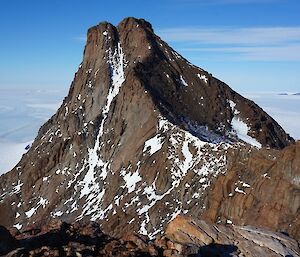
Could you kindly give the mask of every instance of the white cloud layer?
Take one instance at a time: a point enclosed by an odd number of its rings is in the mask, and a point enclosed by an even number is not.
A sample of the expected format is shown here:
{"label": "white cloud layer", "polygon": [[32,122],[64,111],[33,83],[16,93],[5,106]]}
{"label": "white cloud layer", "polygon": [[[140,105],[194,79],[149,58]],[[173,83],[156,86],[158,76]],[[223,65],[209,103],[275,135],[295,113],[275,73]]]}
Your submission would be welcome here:
{"label": "white cloud layer", "polygon": [[[210,5],[233,5],[252,4],[266,4],[271,3],[282,2],[285,0],[200,0],[202,1],[196,0],[186,0],[182,3],[187,4],[193,4]],[[182,2],[181,0],[177,0],[177,2]]]}
{"label": "white cloud layer", "polygon": [[181,51],[199,51],[218,54],[223,53],[235,54],[234,58],[239,57],[240,59],[266,61],[300,61],[300,26],[296,27],[263,27],[241,28],[219,27],[221,28],[195,28],[191,27],[185,28],[171,28],[159,30],[158,34],[163,38],[170,42],[176,42],[181,44]]}
{"label": "white cloud layer", "polygon": [[209,2],[219,4],[217,3],[222,4],[252,4],[256,3],[258,4],[271,3],[278,2],[281,0],[212,0],[208,1],[208,0],[204,2]]}
{"label": "white cloud layer", "polygon": [[165,38],[169,41],[185,41],[201,43],[216,44],[236,44],[253,45],[280,44],[290,42],[300,42],[300,27],[267,27],[233,28],[228,27],[220,28],[198,28],[188,27],[186,28],[171,28],[163,29],[159,30],[159,35]]}
{"label": "white cloud layer", "polygon": [[202,52],[214,54],[218,57],[220,53],[223,54],[233,54],[228,58],[233,59],[251,61],[300,61],[300,44],[296,45],[271,46],[268,47],[266,46],[260,47],[221,47],[209,48],[205,47],[193,48],[182,48],[179,50],[186,52]]}

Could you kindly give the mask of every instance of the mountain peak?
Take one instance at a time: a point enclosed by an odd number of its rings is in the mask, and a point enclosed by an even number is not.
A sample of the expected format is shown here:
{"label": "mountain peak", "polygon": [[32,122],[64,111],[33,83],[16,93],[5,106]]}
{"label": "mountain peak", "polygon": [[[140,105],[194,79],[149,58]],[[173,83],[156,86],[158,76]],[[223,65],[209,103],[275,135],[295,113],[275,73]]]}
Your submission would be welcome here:
{"label": "mountain peak", "polygon": [[147,21],[146,20],[132,17],[128,17],[124,19],[119,23],[118,28],[121,30],[131,30],[135,28],[138,28],[143,29],[149,31],[153,33],[154,32],[151,24]]}
{"label": "mountain peak", "polygon": [[[58,217],[63,220],[87,220],[99,221],[103,229],[114,235],[130,230],[153,237],[164,230],[166,224],[179,213],[200,215],[220,202],[208,205],[208,195],[212,188],[228,174],[229,178],[221,194],[231,203],[231,199],[240,199],[242,194],[250,197],[243,216],[252,217],[251,211],[258,205],[254,199],[275,209],[274,202],[270,203],[258,189],[266,171],[275,166],[277,150],[257,149],[265,146],[280,149],[294,142],[273,119],[254,103],[244,98],[206,71],[191,64],[154,33],[150,24],[143,19],[127,18],[116,27],[106,21],[89,29],[83,60],[75,76],[68,95],[54,116],[42,126],[31,148],[14,169],[0,178],[0,222],[20,228],[33,223],[39,223]],[[250,169],[256,159],[252,156],[259,156],[264,167],[255,173]],[[283,221],[276,226],[283,227],[291,222],[294,214],[288,219],[276,212],[276,219]],[[295,185],[288,181],[282,190],[293,197]],[[230,215],[222,211],[225,207],[220,209],[216,218],[224,220]],[[235,197],[224,196],[224,192],[240,194]],[[250,180],[254,187],[245,186]],[[274,188],[266,183],[266,188]]]}
{"label": "mountain peak", "polygon": [[[87,41],[91,40],[96,34],[110,37],[115,37],[116,34],[125,34],[144,31],[145,32],[153,33],[154,32],[151,24],[145,20],[143,19],[139,19],[132,17],[128,17],[124,19],[116,26],[106,21],[100,22],[99,24],[92,27],[88,29],[87,36]],[[102,36],[101,37],[98,38],[102,38]]]}

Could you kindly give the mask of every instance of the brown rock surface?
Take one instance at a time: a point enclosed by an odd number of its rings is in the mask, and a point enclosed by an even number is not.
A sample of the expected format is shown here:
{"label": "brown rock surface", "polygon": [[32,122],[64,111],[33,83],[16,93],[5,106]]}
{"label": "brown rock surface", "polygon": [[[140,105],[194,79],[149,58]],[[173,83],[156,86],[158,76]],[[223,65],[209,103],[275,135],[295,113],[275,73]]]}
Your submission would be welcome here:
{"label": "brown rock surface", "polygon": [[[22,230],[29,226],[47,224],[55,217],[65,222],[82,221],[99,221],[103,231],[113,236],[125,234],[130,231],[153,237],[163,232],[166,224],[179,213],[188,213],[198,217],[204,214],[210,220],[223,221],[232,218],[235,224],[248,224],[252,222],[289,232],[293,237],[299,233],[299,162],[298,145],[289,147],[298,153],[289,157],[284,155],[290,150],[258,149],[241,141],[233,126],[234,122],[243,123],[248,129],[246,142],[280,149],[294,142],[276,122],[254,103],[244,98],[207,72],[191,64],[155,35],[150,24],[142,19],[127,18],[116,27],[106,22],[89,29],[82,62],[74,78],[68,95],[54,116],[42,126],[30,150],[12,171],[0,177],[0,224],[15,227]],[[249,189],[241,190],[242,182],[253,183],[256,192],[248,195]],[[283,198],[272,201],[269,194],[273,194],[275,188],[280,189],[275,196]],[[231,200],[227,197],[232,191],[237,192]],[[275,222],[267,222],[269,217],[275,217]],[[169,255],[176,249],[166,249]]]}
{"label": "brown rock surface", "polygon": [[277,256],[300,256],[300,251],[298,243],[294,240],[281,233],[276,233],[269,230],[250,226],[220,225],[212,225],[200,220],[196,220],[189,217],[179,216],[169,224],[166,230],[166,236],[173,241],[183,245],[194,245],[199,247],[198,254],[203,257],[208,256],[244,256],[248,257]]}
{"label": "brown rock surface", "polygon": [[226,176],[219,176],[208,194],[208,203],[206,211],[201,217],[212,222],[231,220],[234,224],[261,226],[273,229],[278,229],[292,235],[298,240],[300,240],[300,159],[300,140],[297,143],[289,146],[280,152],[260,151],[252,155],[245,161],[235,161],[232,167],[227,171]]}

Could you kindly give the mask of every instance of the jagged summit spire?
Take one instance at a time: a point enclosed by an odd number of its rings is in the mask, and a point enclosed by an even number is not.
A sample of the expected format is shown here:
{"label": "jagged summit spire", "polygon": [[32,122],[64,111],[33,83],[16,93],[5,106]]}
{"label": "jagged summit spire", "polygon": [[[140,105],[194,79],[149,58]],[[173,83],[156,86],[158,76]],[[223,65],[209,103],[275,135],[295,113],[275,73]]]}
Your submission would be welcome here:
{"label": "jagged summit spire", "polygon": [[125,28],[130,29],[135,28],[133,27],[140,28],[141,28],[149,31],[153,33],[154,33],[154,31],[152,27],[151,23],[150,23],[144,19],[131,17],[128,17],[124,19],[118,24],[118,27],[120,30]]}
{"label": "jagged summit spire", "polygon": [[[117,25],[114,27],[122,28],[129,28],[138,27],[146,29],[152,32],[154,32],[152,27],[151,23],[150,23],[144,19],[140,18],[130,17],[126,17]],[[98,24],[88,29],[88,32],[93,29],[97,27],[100,28],[113,27],[115,26],[114,25],[107,21],[103,21]]]}
{"label": "jagged summit spire", "polygon": [[132,17],[129,17],[125,18],[116,26],[106,21],[101,22],[97,25],[93,26],[87,30],[87,38],[88,38],[90,34],[97,30],[102,33],[106,31],[111,32],[117,30],[124,32],[125,30],[129,31],[130,30],[135,30],[135,29],[148,31],[152,33],[154,33],[152,26],[149,22],[143,19],[140,19]]}

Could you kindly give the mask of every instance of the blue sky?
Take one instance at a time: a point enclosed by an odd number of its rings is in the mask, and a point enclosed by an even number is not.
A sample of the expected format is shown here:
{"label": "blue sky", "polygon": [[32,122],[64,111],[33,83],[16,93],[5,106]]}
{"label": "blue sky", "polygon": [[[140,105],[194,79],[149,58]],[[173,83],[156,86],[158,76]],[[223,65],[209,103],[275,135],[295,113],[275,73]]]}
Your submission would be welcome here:
{"label": "blue sky", "polygon": [[124,17],[131,16],[144,18],[153,24],[154,31],[180,53],[193,63],[207,70],[239,92],[270,91],[284,91],[293,92],[300,91],[300,0],[182,0],[136,1],[56,0],[2,0],[0,7],[0,88],[68,88],[81,61],[84,45],[84,39],[88,28],[100,22],[105,20],[117,25]]}

